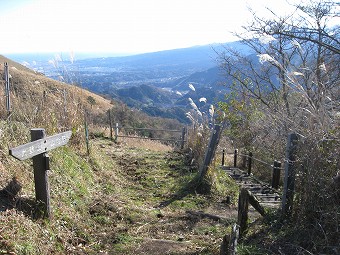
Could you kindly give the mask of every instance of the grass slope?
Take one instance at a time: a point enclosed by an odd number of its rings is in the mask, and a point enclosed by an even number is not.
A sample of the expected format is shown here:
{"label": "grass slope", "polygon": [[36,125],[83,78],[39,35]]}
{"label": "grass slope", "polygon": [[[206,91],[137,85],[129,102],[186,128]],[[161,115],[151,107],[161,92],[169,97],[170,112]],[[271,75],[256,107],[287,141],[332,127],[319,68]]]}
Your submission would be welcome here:
{"label": "grass slope", "polygon": [[[35,206],[32,170],[29,162],[15,161],[4,155],[5,159],[11,162],[13,168],[17,167],[17,181],[22,185],[22,189],[17,196],[8,199],[2,198],[0,217],[0,254],[218,254],[222,236],[228,231],[228,226],[235,221],[236,210],[222,203],[223,192],[216,192],[209,196],[197,195],[188,185],[194,176],[189,167],[185,166],[183,155],[174,151],[169,147],[153,142],[140,142],[115,144],[105,139],[92,140],[91,156],[87,157],[67,146],[57,149],[51,153],[51,170],[49,176],[50,180],[52,216],[51,221],[43,220],[34,220],[33,215]],[[199,211],[221,217],[220,221],[200,216]],[[225,183],[229,180],[220,173],[218,177]],[[7,184],[2,177],[2,188]]]}

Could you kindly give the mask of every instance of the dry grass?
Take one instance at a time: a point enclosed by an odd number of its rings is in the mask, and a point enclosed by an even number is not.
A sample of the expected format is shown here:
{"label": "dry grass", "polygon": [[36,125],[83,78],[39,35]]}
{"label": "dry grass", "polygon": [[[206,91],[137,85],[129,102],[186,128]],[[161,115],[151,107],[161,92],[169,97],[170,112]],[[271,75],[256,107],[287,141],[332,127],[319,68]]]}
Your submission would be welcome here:
{"label": "dry grass", "polygon": [[134,147],[148,150],[156,152],[168,152],[173,150],[173,147],[169,145],[164,144],[158,141],[148,140],[148,139],[128,138],[119,138],[119,139],[121,142],[122,143],[129,147]]}
{"label": "dry grass", "polygon": [[[131,116],[141,115],[123,107],[79,88],[55,81],[9,61],[10,64],[12,105],[13,109],[11,116],[0,121],[0,137],[2,141],[0,145],[0,185],[1,195],[7,194],[4,188],[14,179],[23,187],[12,197],[1,196],[0,239],[0,254],[136,254],[149,254],[155,244],[160,245],[161,250],[168,247],[170,252],[198,252],[202,254],[209,254],[218,252],[220,238],[228,226],[229,221],[217,223],[210,219],[203,219],[187,215],[186,210],[205,210],[209,213],[223,215],[225,210],[230,210],[232,218],[236,210],[220,203],[218,195],[209,197],[197,195],[188,186],[194,175],[190,167],[184,166],[182,155],[173,151],[173,146],[149,140],[121,138],[115,143],[109,140],[106,111],[111,108],[127,122]],[[30,160],[20,162],[8,155],[8,148],[29,142],[29,129],[43,126],[49,136],[69,128],[73,133],[70,145],[51,151],[51,170],[49,174],[52,214],[51,220],[35,219],[34,214],[36,210],[32,166]],[[156,126],[169,125],[168,129],[178,129],[178,123],[143,117],[133,120],[129,125],[152,127],[153,122]],[[91,156],[85,156],[84,127],[84,112],[88,112],[88,117],[91,136]],[[7,116],[2,103],[0,109],[1,116]],[[169,243],[176,244],[177,249],[170,248]],[[95,103],[88,101],[89,96],[93,98]],[[2,86],[0,94],[4,93]],[[166,204],[161,209],[160,204]],[[168,241],[153,241],[163,239]],[[182,245],[185,241],[189,245]]]}

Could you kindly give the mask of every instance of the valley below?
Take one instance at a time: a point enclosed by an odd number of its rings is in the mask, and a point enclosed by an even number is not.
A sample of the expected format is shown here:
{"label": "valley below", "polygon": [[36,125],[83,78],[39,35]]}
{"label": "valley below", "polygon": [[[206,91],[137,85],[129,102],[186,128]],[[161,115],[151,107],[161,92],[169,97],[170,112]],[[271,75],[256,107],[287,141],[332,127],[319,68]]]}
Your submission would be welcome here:
{"label": "valley below", "polygon": [[[74,84],[90,91],[104,96],[109,99],[119,100],[129,106],[143,111],[152,116],[176,119],[183,123],[189,124],[190,120],[184,115],[193,109],[188,99],[191,98],[201,112],[206,112],[210,106],[224,99],[227,89],[224,85],[226,81],[221,70],[218,65],[218,52],[223,51],[224,47],[232,47],[236,49],[245,50],[238,41],[233,43],[199,46],[187,48],[120,57],[80,58],[72,55],[54,54],[39,56],[33,54],[11,55],[8,56],[30,68],[51,78],[70,84]],[[206,98],[203,105],[199,98]]]}

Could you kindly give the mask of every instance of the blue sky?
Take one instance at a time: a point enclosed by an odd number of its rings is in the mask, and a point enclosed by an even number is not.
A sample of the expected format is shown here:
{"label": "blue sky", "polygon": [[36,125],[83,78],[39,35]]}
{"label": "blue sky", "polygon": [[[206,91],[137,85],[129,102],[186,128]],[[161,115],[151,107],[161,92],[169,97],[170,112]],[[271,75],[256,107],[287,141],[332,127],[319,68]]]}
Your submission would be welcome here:
{"label": "blue sky", "polygon": [[284,5],[285,0],[278,0],[272,1],[264,0],[147,0],[0,0],[0,21],[2,33],[0,48],[0,54],[30,52],[34,53],[43,52],[108,52],[122,54],[129,54],[155,51],[231,41],[235,40],[231,32],[236,31],[251,19],[250,13],[246,10],[249,6],[259,10],[275,2],[276,7]]}

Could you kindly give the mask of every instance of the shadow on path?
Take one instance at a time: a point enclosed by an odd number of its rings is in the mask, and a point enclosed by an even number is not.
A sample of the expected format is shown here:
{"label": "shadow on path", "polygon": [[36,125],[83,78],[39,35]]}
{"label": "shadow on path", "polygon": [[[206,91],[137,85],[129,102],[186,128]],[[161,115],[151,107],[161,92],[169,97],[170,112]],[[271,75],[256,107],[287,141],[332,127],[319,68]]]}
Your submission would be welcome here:
{"label": "shadow on path", "polygon": [[168,200],[161,202],[158,206],[158,208],[162,208],[166,207],[172,203],[174,202],[182,199],[188,195],[200,193],[198,194],[205,194],[209,193],[209,192],[208,188],[207,190],[205,184],[199,181],[198,177],[195,177],[195,178],[181,188],[178,192],[171,196]]}
{"label": "shadow on path", "polygon": [[0,190],[0,212],[3,212],[7,210],[16,209],[16,210],[21,212],[27,217],[33,218],[36,205],[35,199],[23,197],[19,197],[17,196],[20,191],[21,191],[22,187],[21,185],[15,177],[13,177],[11,181],[4,188]]}

